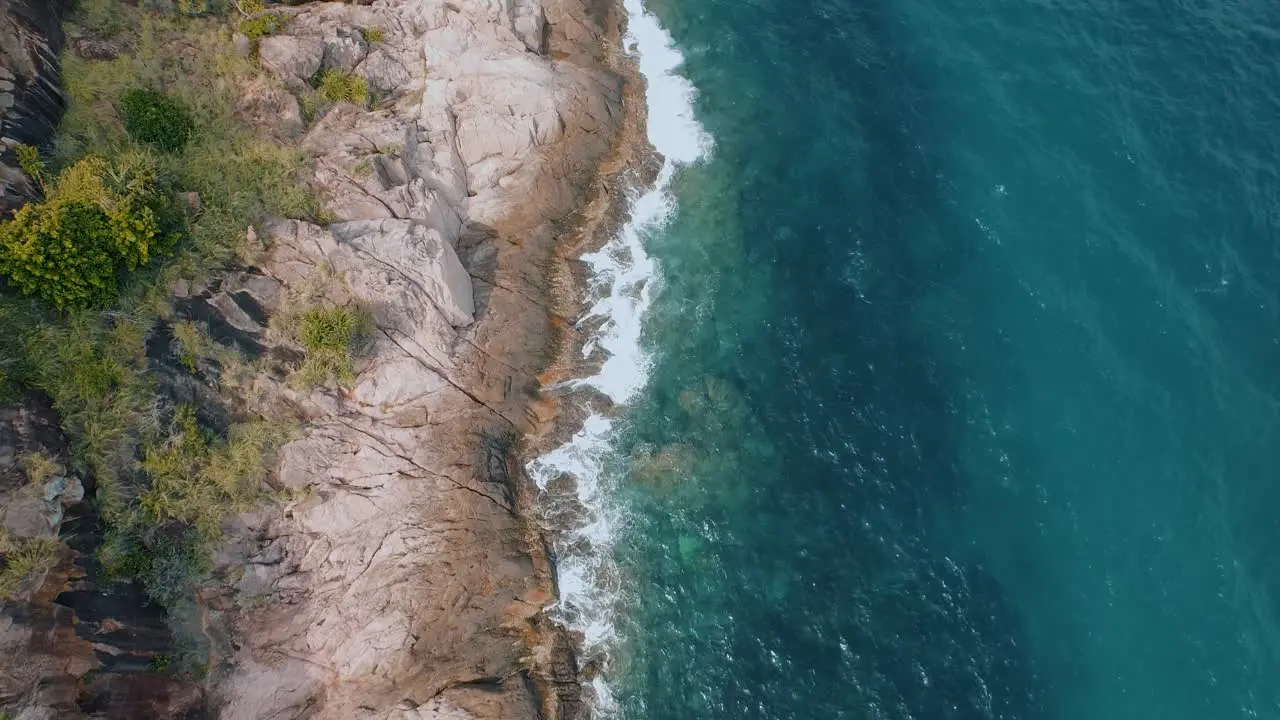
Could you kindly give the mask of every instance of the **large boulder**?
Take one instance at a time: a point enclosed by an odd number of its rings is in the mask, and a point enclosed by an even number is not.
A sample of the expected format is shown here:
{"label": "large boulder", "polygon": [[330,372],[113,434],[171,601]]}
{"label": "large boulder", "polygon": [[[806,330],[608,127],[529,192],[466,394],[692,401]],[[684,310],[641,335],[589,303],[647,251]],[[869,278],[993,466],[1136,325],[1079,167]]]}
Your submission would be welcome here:
{"label": "large boulder", "polygon": [[262,78],[256,78],[242,87],[237,99],[237,118],[246,124],[257,129],[264,134],[284,140],[298,138],[305,130],[305,124],[297,98],[283,87],[278,84]]}
{"label": "large boulder", "polygon": [[325,44],[322,38],[299,37],[291,35],[276,35],[263,38],[259,41],[259,60],[263,66],[277,75],[286,84],[292,87],[301,87],[321,69],[325,53]]}
{"label": "large boulder", "polygon": [[[605,4],[572,0],[379,0],[369,5],[312,2],[290,10],[284,35],[263,44],[263,65],[278,81],[295,88],[308,73],[326,67],[364,77],[373,93],[369,108],[346,103],[322,106],[301,145],[315,159],[314,181],[335,221],[327,227],[292,219],[260,224],[253,270],[282,287],[281,308],[301,302],[368,309],[373,328],[345,386],[307,389],[277,378],[253,381],[262,408],[287,408],[307,421],[302,435],[281,449],[274,482],[294,499],[284,513],[247,515],[219,562],[236,581],[223,598],[227,662],[212,675],[212,692],[225,717],[263,718],[313,712],[317,720],[352,718],[495,720],[570,719],[583,716],[572,647],[548,628],[543,610],[554,597],[548,564],[518,510],[528,488],[513,454],[537,420],[531,407],[556,321],[545,300],[555,236],[581,204],[622,115],[622,84],[600,53],[608,34]],[[358,42],[352,28],[381,30],[377,42]]]}

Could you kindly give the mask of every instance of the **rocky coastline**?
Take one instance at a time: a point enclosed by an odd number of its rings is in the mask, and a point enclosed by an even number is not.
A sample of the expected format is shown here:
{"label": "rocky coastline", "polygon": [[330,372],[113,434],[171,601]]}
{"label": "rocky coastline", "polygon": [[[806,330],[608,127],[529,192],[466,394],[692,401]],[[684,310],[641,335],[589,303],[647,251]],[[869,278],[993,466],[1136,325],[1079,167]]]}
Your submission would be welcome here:
{"label": "rocky coastline", "polygon": [[[478,718],[580,718],[586,713],[572,638],[547,617],[556,582],[523,460],[565,433],[575,420],[544,389],[581,371],[580,340],[571,321],[582,312],[578,257],[622,221],[630,189],[644,177],[643,84],[621,45],[625,16],[608,0],[513,1],[496,3],[376,0],[362,4],[314,3],[269,8],[288,17],[283,31],[252,43],[262,74],[240,94],[239,117],[258,131],[306,151],[329,222],[264,217],[251,224],[248,257],[206,277],[169,288],[176,316],[161,321],[147,343],[154,375],[166,394],[196,405],[207,419],[251,415],[295,422],[297,433],[274,455],[273,502],[228,520],[212,581],[202,586],[185,630],[201,637],[208,664],[204,676],[156,671],[167,629],[144,600],[96,578],[79,507],[94,481],[64,462],[30,514],[51,520],[39,532],[65,540],[56,565],[1,612],[0,708],[17,718]],[[305,305],[348,309],[368,320],[368,336],[348,383],[300,389],[284,370],[300,350],[275,320]],[[17,460],[42,426],[46,455],[67,457],[46,403],[34,394],[5,418],[9,503],[32,481]],[[257,361],[259,372],[231,373],[212,360],[176,364],[169,349],[177,323],[197,323],[217,342]],[[310,120],[302,102],[309,79],[328,71],[362,79],[377,102],[341,104]],[[249,38],[232,36],[230,44],[247,49]]]}

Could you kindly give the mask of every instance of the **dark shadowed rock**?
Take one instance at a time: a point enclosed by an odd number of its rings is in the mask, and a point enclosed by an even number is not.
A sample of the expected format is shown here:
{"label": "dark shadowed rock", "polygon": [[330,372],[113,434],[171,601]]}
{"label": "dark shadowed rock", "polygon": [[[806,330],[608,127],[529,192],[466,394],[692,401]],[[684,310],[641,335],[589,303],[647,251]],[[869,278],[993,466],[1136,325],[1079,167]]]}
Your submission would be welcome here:
{"label": "dark shadowed rock", "polygon": [[[0,524],[10,548],[31,541],[51,543],[60,538],[47,567],[28,579],[14,596],[0,605],[0,717],[76,720],[93,717],[108,720],[174,720],[203,717],[204,695],[197,681],[186,675],[157,672],[153,659],[174,654],[174,640],[163,610],[149,601],[137,584],[108,582],[94,555],[104,536],[104,527],[94,511],[94,483],[74,472],[58,418],[45,396],[31,392],[18,404],[0,408]],[[0,549],[0,563],[8,563],[7,549]],[[47,462],[36,466],[30,458],[39,456]]]}
{"label": "dark shadowed rock", "polygon": [[49,140],[63,112],[65,103],[61,90],[58,56],[64,39],[60,24],[62,16],[70,4],[67,0],[0,0],[0,213],[8,214],[25,202],[33,191],[32,184],[17,166],[12,146],[19,144],[42,145]]}

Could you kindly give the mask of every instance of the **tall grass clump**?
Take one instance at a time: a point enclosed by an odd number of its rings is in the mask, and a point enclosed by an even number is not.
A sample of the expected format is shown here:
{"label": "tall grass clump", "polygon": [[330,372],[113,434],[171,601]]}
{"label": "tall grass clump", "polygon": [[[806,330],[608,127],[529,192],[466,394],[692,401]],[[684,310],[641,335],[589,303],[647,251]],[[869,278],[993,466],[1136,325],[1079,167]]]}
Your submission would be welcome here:
{"label": "tall grass clump", "polygon": [[344,73],[333,69],[328,69],[321,73],[316,88],[320,95],[328,101],[337,103],[344,102],[354,104],[362,107],[367,105],[370,97],[367,80],[362,76]]}
{"label": "tall grass clump", "polygon": [[262,38],[280,33],[285,28],[287,21],[284,16],[274,13],[262,13],[242,20],[238,26],[239,32],[253,40],[258,40]]}
{"label": "tall grass clump", "polygon": [[33,581],[53,567],[57,562],[58,544],[54,539],[36,538],[15,540],[10,538],[5,530],[0,529],[0,602],[9,601]]}
{"label": "tall grass clump", "polygon": [[367,314],[362,308],[334,307],[312,307],[298,314],[296,335],[305,352],[305,358],[295,375],[296,382],[305,387],[324,385],[331,382],[342,383],[350,382],[354,376],[354,359],[366,341],[371,322]]}

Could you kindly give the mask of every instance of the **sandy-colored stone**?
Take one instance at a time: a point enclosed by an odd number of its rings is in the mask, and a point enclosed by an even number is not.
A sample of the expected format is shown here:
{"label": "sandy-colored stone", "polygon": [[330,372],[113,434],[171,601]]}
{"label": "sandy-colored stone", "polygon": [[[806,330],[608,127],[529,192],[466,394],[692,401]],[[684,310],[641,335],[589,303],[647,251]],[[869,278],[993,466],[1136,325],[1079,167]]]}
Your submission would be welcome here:
{"label": "sandy-colored stone", "polygon": [[[523,479],[511,453],[532,426],[530,407],[543,347],[554,323],[545,308],[542,270],[561,222],[578,206],[621,114],[620,82],[596,54],[605,32],[579,2],[374,0],[368,7],[319,2],[298,8],[262,65],[288,85],[322,64],[360,74],[379,92],[379,103],[370,110],[343,104],[325,109],[301,142],[315,157],[315,179],[338,222],[326,228],[289,219],[260,227],[267,249],[254,272],[273,280],[290,296],[309,284],[311,296],[338,305],[357,303],[369,308],[376,328],[351,384],[342,391],[302,391],[281,381],[260,384],[263,405],[289,405],[309,419],[305,435],[281,450],[277,482],[299,497],[284,514],[247,518],[221,562],[243,568],[223,622],[236,646],[213,680],[214,700],[224,718],[295,717],[306,707],[311,718],[500,718],[571,717],[550,698],[534,698],[525,675],[571,682],[573,667],[541,667],[553,653],[528,647],[528,637],[553,598],[536,574],[525,523],[516,512]],[[549,13],[574,29],[582,48],[553,60],[544,44],[563,45]],[[349,31],[378,26],[384,37],[366,49]]]}
{"label": "sandy-colored stone", "polygon": [[334,36],[324,38],[324,51],[322,64],[325,69],[331,69],[341,72],[348,73],[352,71],[365,59],[369,52],[369,46],[357,29],[340,27]]}
{"label": "sandy-colored stone", "polygon": [[297,98],[282,86],[263,78],[256,78],[241,89],[236,98],[237,117],[240,121],[257,129],[264,134],[283,139],[294,139],[302,135],[306,128]]}
{"label": "sandy-colored stone", "polygon": [[300,86],[317,73],[321,67],[325,49],[323,39],[288,35],[275,35],[259,39],[259,60],[263,67],[275,73],[282,81],[291,86]]}

